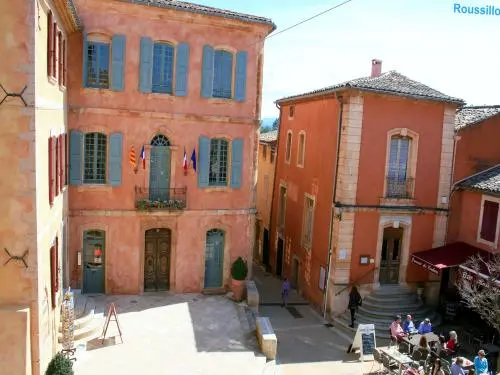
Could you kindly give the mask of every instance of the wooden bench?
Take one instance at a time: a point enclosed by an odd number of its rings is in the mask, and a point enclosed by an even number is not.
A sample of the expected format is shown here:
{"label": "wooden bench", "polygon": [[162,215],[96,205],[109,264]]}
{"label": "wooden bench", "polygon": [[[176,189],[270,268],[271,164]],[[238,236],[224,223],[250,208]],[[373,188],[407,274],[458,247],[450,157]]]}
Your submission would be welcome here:
{"label": "wooden bench", "polygon": [[247,280],[246,283],[246,297],[247,305],[251,308],[256,309],[258,312],[259,304],[259,293],[257,288],[255,282],[251,280]]}
{"label": "wooden bench", "polygon": [[262,352],[266,357],[267,359],[274,360],[276,359],[277,351],[277,339],[268,317],[258,317],[256,320],[256,324],[257,338]]}

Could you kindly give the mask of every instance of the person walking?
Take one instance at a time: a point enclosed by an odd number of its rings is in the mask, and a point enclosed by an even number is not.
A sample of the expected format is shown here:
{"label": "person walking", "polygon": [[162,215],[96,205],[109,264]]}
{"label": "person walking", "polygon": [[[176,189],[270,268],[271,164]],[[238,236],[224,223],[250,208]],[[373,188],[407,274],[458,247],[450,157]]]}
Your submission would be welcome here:
{"label": "person walking", "polygon": [[282,307],[287,307],[288,299],[291,286],[290,283],[286,277],[285,277],[283,281],[281,293],[282,293]]}
{"label": "person walking", "polygon": [[350,327],[354,329],[355,314],[358,308],[358,307],[362,305],[362,299],[360,294],[356,286],[352,286],[351,290],[349,294],[349,298],[348,309],[350,310],[351,318],[351,323]]}

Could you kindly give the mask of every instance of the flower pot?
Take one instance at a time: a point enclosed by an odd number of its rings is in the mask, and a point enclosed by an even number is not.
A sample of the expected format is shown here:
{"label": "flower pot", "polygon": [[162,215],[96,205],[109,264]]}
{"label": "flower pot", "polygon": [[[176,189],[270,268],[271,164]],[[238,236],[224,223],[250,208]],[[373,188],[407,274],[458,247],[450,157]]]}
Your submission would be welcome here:
{"label": "flower pot", "polygon": [[245,283],[245,280],[238,280],[232,279],[231,288],[233,293],[233,297],[235,301],[241,301],[243,295]]}

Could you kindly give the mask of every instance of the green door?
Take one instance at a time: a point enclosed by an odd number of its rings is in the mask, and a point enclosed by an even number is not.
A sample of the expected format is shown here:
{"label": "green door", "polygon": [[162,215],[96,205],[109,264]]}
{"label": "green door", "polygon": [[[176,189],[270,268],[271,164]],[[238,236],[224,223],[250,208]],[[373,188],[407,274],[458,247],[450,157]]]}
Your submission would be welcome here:
{"label": "green door", "polygon": [[103,231],[89,231],[84,232],[83,247],[83,258],[84,260],[83,265],[84,269],[83,276],[83,293],[92,294],[99,294],[105,292],[105,250],[104,246],[105,242],[105,236]]}
{"label": "green door", "polygon": [[150,163],[150,171],[149,192],[150,200],[156,201],[157,200],[164,201],[169,199],[170,162],[170,145],[168,139],[162,135],[156,135],[151,142]]}
{"label": "green door", "polygon": [[204,288],[219,288],[223,286],[223,275],[224,253],[224,233],[220,230],[212,230],[207,232],[205,254],[205,267]]}

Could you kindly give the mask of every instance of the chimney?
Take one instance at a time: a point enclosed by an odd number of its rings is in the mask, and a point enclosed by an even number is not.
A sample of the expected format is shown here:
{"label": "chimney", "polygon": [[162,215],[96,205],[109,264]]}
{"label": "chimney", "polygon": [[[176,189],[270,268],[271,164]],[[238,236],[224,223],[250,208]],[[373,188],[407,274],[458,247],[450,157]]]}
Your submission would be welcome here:
{"label": "chimney", "polygon": [[373,59],[372,62],[371,77],[377,77],[381,75],[382,67],[382,61],[377,59]]}

